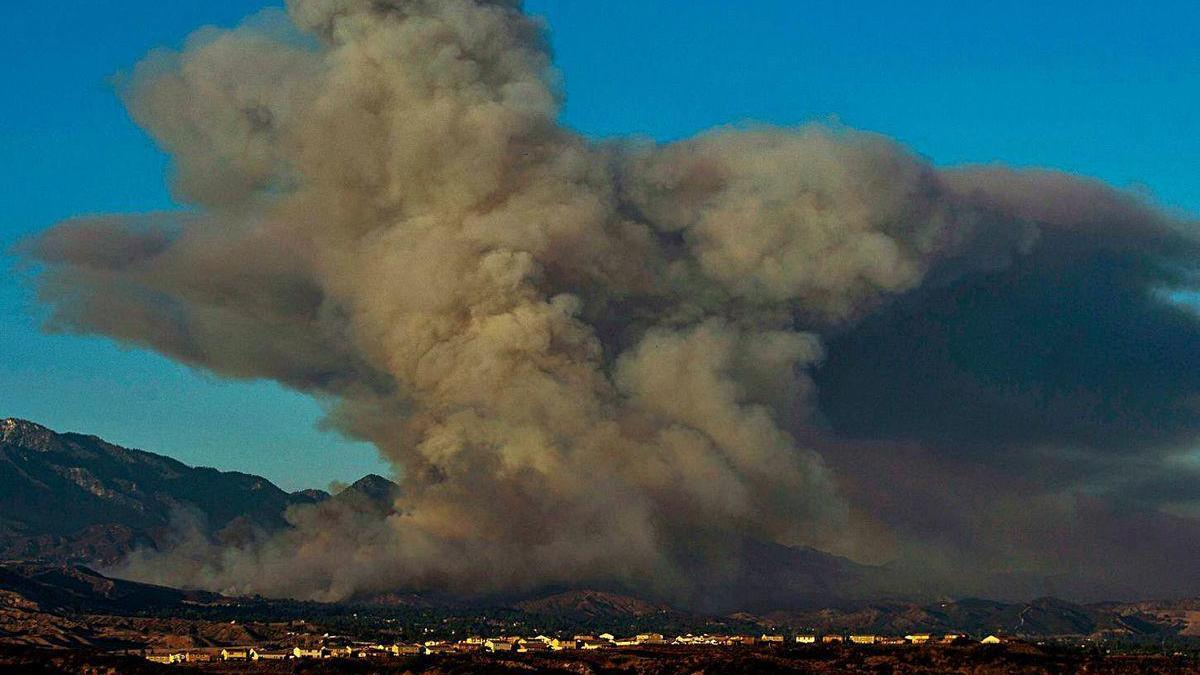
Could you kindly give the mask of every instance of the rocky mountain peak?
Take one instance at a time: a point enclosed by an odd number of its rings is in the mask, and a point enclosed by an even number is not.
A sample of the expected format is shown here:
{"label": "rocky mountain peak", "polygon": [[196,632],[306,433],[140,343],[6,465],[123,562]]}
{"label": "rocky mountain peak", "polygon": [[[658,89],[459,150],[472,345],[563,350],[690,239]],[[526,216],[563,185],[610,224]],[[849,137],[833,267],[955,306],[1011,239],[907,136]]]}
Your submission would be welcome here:
{"label": "rocky mountain peak", "polygon": [[377,474],[368,474],[336,494],[333,498],[339,504],[347,505],[356,510],[387,512],[393,509],[394,503],[401,493],[399,485]]}
{"label": "rocky mountain peak", "polygon": [[399,486],[392,481],[382,476],[375,474],[369,474],[352,483],[347,489],[369,496],[376,499],[391,499],[395,497],[399,490]]}
{"label": "rocky mountain peak", "polygon": [[0,421],[0,443],[16,445],[36,450],[47,451],[61,449],[61,441],[56,433],[49,429],[33,422],[17,418],[5,418]]}

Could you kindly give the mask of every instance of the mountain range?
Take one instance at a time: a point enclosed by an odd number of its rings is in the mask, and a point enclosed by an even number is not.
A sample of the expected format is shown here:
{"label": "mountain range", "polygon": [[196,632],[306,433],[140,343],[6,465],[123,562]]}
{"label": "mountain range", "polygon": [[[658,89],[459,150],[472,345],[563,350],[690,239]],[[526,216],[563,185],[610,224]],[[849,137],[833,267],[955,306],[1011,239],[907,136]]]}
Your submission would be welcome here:
{"label": "mountain range", "polygon": [[338,625],[376,617],[384,621],[486,626],[497,625],[574,631],[649,630],[667,633],[700,632],[815,632],[821,634],[854,632],[901,636],[911,632],[995,634],[1034,639],[1076,637],[1147,642],[1200,638],[1200,605],[1195,601],[1121,604],[1105,603],[1082,605],[1046,597],[1024,603],[1006,603],[975,599],[927,604],[879,603],[852,609],[826,609],[798,612],[711,614],[692,612],[623,595],[592,590],[565,591],[546,596],[533,596],[512,604],[406,602],[399,604],[342,603],[326,604],[257,598],[232,598],[206,592],[186,591],[110,578],[82,566],[0,562],[0,642],[48,646],[127,648],[149,643],[216,644],[236,642],[259,630],[283,631],[295,622]]}
{"label": "mountain range", "polygon": [[[261,476],[186,465],[169,457],[119,446],[92,435],[56,432],[30,421],[10,418],[0,420],[0,559],[81,564],[108,568],[136,548],[162,548],[182,528],[197,529],[216,542],[236,542],[256,531],[271,531],[289,527],[285,515],[289,508],[334,498],[356,509],[389,510],[401,488],[384,477],[369,474],[333,496],[321,490],[286,492]],[[681,552],[682,564],[694,566],[688,577],[712,581],[695,585],[692,598],[674,598],[694,610],[719,612],[732,607],[749,610],[809,608],[865,599],[879,586],[880,570],[809,548],[784,546],[750,538],[725,544],[742,547],[735,557],[743,563],[738,570],[710,569],[702,552],[704,533],[696,533],[697,555]],[[628,588],[613,586],[603,591],[628,592]],[[572,589],[541,589],[546,593]]]}
{"label": "mountain range", "polygon": [[[334,495],[317,489],[287,493],[262,476],[191,466],[161,455],[117,446],[92,435],[58,433],[32,422],[12,418],[0,420],[0,559],[0,594],[11,609],[27,606],[58,613],[132,613],[235,602],[216,594],[159,587],[105,577],[89,568],[110,566],[135,548],[165,546],[182,519],[217,541],[234,539],[250,529],[273,530],[288,527],[286,511],[293,506],[342,499],[356,509],[390,509],[401,488],[382,476],[368,475]],[[623,588],[546,588],[518,595],[464,600],[411,592],[411,588],[355,599],[349,604],[403,609],[471,611],[498,607],[525,616],[581,625],[630,620],[686,625],[714,617],[762,627],[807,627],[814,630],[865,630],[897,634],[912,630],[991,631],[1030,635],[1200,635],[1200,601],[1078,604],[1047,597],[1019,604],[977,599],[937,602],[880,601],[881,570],[817,551],[748,539],[741,543],[745,568],[699,589],[696,598],[681,604],[636,597]]]}
{"label": "mountain range", "polygon": [[[183,521],[220,541],[236,538],[250,529],[275,530],[287,526],[284,513],[292,505],[317,503],[331,497],[320,489],[288,493],[261,476],[189,466],[166,456],[118,446],[91,435],[59,433],[32,422],[11,418],[0,420],[0,558],[58,563],[72,562],[104,566],[118,561],[134,548],[162,546]],[[381,476],[369,475],[338,494],[337,498],[373,503],[393,494],[399,487]]]}

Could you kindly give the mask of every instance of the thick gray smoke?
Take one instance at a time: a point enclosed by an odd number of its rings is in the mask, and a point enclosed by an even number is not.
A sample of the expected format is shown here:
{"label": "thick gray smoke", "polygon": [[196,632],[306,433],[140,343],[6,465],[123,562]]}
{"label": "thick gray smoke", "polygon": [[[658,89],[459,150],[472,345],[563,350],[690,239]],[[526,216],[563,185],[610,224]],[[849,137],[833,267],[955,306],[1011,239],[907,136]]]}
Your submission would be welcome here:
{"label": "thick gray smoke", "polygon": [[[294,509],[290,532],[224,548],[194,541],[131,563],[140,576],[222,590],[330,599],[397,586],[481,591],[578,582],[623,582],[668,594],[687,592],[687,557],[738,564],[738,542],[748,539],[815,547],[876,563],[906,554],[970,557],[887,514],[909,493],[865,479],[883,463],[845,461],[858,439],[884,437],[945,448],[911,417],[936,391],[889,389],[886,369],[864,371],[862,362],[904,369],[904,335],[887,328],[936,299],[995,278],[996,293],[1026,297],[1089,267],[1101,252],[1132,263],[1130,272],[1113,273],[1130,302],[1149,308],[1153,291],[1186,281],[1180,265],[1196,252],[1182,224],[1125,194],[1062,175],[993,169],[940,171],[884,137],[827,127],[724,129],[672,144],[592,142],[558,123],[560,96],[543,26],[512,0],[290,0],[286,15],[267,14],[236,30],[200,32],[181,52],[152,53],[122,85],[130,113],[174,159],[174,194],[193,208],[184,213],[85,219],[62,224],[29,244],[54,329],[103,334],[233,378],[269,378],[327,401],[330,421],[346,434],[371,441],[394,465],[405,489],[391,516],[321,506]],[[947,426],[948,456],[1009,452],[1001,433],[987,448]],[[1026,449],[1053,452],[1036,426],[1007,429]],[[1017,400],[1025,373],[997,386]],[[910,366],[946,370],[945,354]],[[1196,425],[1186,422],[1171,438],[1191,438]],[[1050,280],[1022,282],[1029,268]],[[1026,570],[1052,573],[1036,559]]]}

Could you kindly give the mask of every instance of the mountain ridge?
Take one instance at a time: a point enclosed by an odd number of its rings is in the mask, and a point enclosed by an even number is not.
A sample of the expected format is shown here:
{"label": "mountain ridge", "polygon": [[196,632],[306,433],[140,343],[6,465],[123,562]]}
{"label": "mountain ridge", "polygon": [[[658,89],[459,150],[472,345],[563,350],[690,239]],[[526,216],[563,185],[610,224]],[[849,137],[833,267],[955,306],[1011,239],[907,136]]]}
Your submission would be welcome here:
{"label": "mountain ridge", "polygon": [[706,626],[718,630],[735,626],[767,632],[841,634],[853,632],[898,635],[915,632],[962,633],[978,637],[993,634],[1029,639],[1075,637],[1131,638],[1186,637],[1200,636],[1200,622],[1194,609],[1200,600],[1189,599],[1170,602],[1074,604],[1051,596],[1022,603],[1006,603],[972,598],[924,605],[913,603],[874,603],[851,610],[825,609],[803,612],[704,614],[630,596],[588,589],[533,594],[517,602],[455,600],[433,594],[385,595],[372,602],[320,603],[233,597],[200,591],[190,591],[112,578],[83,566],[0,562],[0,595],[9,614],[72,617],[81,620],[88,616],[172,616],[186,608],[209,615],[216,622],[245,611],[258,616],[301,616],[359,612],[366,609],[415,613],[421,616],[469,616],[498,617],[507,622],[518,618],[532,625],[553,625],[598,630],[633,624],[662,632]]}
{"label": "mountain ridge", "polygon": [[114,445],[95,435],[56,432],[37,423],[17,418],[0,418],[0,557],[62,562],[113,563],[137,547],[157,547],[167,540],[181,519],[218,539],[248,528],[274,530],[287,526],[283,514],[293,505],[320,502],[321,496],[307,492],[287,493],[262,476],[207,467],[192,467],[165,455]]}
{"label": "mountain ridge", "polygon": [[[319,489],[287,493],[262,476],[187,465],[167,456],[118,446],[93,435],[57,432],[27,419],[0,418],[0,559],[47,565],[92,565],[104,570],[137,548],[155,548],[170,543],[182,517],[217,542],[244,535],[249,527],[268,531],[287,527],[286,510],[330,500],[343,507],[389,514],[402,488],[381,475],[370,474],[332,495]],[[1183,634],[1200,636],[1200,601],[1077,604],[1047,596],[1022,603],[966,598],[945,603],[908,598],[885,600],[886,569],[867,566],[816,550],[747,538],[733,543],[746,566],[729,575],[701,556],[680,551],[684,571],[700,581],[690,596],[665,600],[621,584],[537,589],[486,598],[452,598],[445,593],[425,594],[401,588],[363,594],[356,601],[384,605],[429,607],[491,602],[529,613],[542,613],[579,620],[616,616],[640,617],[685,612],[720,615],[742,612],[766,625],[853,626],[883,630],[925,626],[990,625],[994,630],[1086,634],[1106,631],[1144,633],[1173,625]],[[705,536],[719,534],[696,532],[698,551],[705,547]]]}

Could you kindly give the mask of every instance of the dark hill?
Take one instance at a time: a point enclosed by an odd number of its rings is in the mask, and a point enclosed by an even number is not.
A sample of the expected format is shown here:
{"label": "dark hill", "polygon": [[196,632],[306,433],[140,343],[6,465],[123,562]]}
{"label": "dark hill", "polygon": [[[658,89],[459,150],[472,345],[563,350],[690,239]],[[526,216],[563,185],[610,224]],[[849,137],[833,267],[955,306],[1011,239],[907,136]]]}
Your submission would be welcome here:
{"label": "dark hill", "polygon": [[221,595],[200,591],[188,591],[107,577],[83,566],[73,565],[50,566],[24,563],[0,563],[0,589],[18,595],[24,600],[35,604],[43,610],[52,612],[129,614],[147,610],[160,610],[181,606],[187,603],[212,603],[222,599]]}
{"label": "dark hill", "polygon": [[516,607],[527,613],[582,621],[615,620],[659,614],[673,611],[668,606],[648,602],[634,597],[592,590],[564,591],[563,592],[543,597],[517,602]]}

